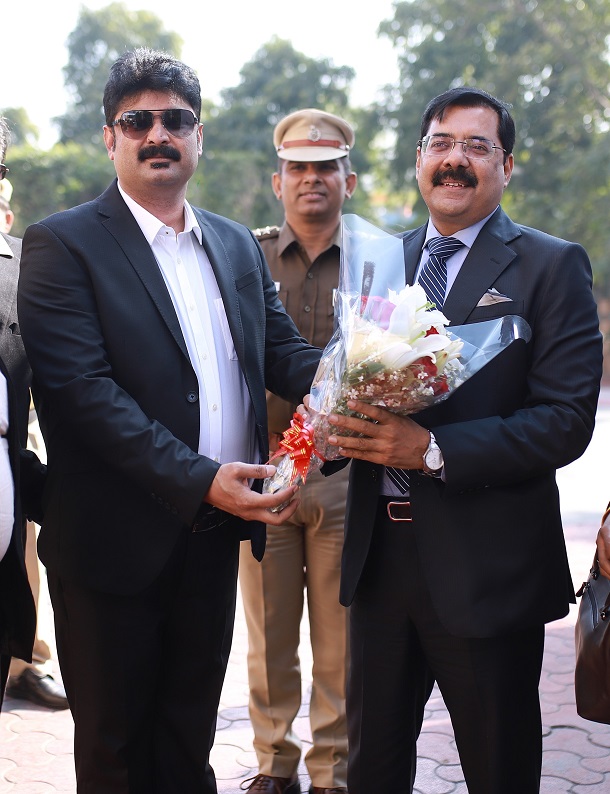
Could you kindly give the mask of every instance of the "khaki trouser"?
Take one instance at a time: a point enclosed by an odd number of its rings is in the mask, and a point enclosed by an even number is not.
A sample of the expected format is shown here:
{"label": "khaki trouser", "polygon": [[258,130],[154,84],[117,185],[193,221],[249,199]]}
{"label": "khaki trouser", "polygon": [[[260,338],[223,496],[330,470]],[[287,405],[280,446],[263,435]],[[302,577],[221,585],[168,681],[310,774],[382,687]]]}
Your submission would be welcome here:
{"label": "khaki trouser", "polygon": [[301,504],[288,523],[280,527],[267,527],[267,544],[264,559],[259,563],[252,557],[248,543],[241,543],[240,579],[249,639],[248,662],[250,694],[249,706],[260,773],[280,777],[290,777],[296,774],[301,754],[301,743],[292,725],[301,705],[301,676],[298,652],[300,628],[306,590],[313,662],[311,698],[309,712],[313,745],[304,758],[313,785],[319,787],[346,786],[347,746],[345,691],[348,663],[348,610],[339,604],[340,563],[343,541],[343,525],[349,467],[327,479],[316,471],[311,474],[299,494]]}

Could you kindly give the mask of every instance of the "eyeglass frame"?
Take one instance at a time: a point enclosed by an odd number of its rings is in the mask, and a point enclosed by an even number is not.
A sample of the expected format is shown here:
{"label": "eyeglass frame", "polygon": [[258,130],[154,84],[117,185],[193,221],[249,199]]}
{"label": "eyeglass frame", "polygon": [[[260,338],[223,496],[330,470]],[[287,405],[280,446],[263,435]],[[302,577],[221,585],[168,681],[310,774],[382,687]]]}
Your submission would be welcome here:
{"label": "eyeglass frame", "polygon": [[[497,149],[504,152],[504,161],[510,153],[502,147],[495,145],[487,138],[474,136],[462,141],[456,139],[452,136],[436,133],[425,136],[418,141],[418,145],[421,149],[423,155],[430,154],[430,156],[441,157],[450,155],[454,150],[456,144],[461,144],[463,148],[463,153],[468,159],[484,161],[488,161],[492,159],[494,155],[493,150],[487,157],[471,157],[467,154],[466,149],[470,142],[477,141],[489,143],[492,149]],[[449,151],[438,154],[432,152],[428,152],[427,147],[427,143],[430,139],[436,137],[448,141],[452,141],[452,146]]]}
{"label": "eyeglass frame", "polygon": [[0,163],[0,180],[3,180],[6,176],[10,169],[3,163]]}
{"label": "eyeglass frame", "polygon": [[[136,140],[144,136],[149,130],[153,129],[156,118],[160,118],[162,126],[172,136],[183,140],[192,135],[200,122],[192,110],[185,108],[167,108],[162,110],[152,110],[146,109],[128,110],[121,113],[120,117],[108,125],[112,128],[119,125],[125,137]],[[182,113],[190,113],[193,118],[193,122],[192,129],[185,135],[176,134],[178,130],[172,130],[165,125],[163,117],[167,112],[178,111]],[[152,124],[141,130],[136,130],[128,123],[124,117],[128,114],[134,114],[136,113],[150,113],[152,116]],[[126,127],[130,132],[135,134],[126,133]]]}

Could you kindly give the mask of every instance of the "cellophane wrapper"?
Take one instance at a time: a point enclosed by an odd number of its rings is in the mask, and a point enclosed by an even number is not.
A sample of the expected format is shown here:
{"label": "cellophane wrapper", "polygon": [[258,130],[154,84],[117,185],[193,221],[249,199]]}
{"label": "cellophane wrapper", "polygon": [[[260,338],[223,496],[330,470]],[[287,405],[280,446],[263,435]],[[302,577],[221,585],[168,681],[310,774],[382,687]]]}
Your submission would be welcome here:
{"label": "cellophane wrapper", "polygon": [[[405,286],[405,268],[402,238],[385,232],[356,215],[345,215],[342,219],[342,242],[339,284],[335,301],[336,330],[324,351],[312,384],[307,417],[295,417],[272,461],[277,467],[276,474],[264,481],[263,492],[275,492],[294,483],[304,482],[309,471],[341,456],[337,447],[327,443],[330,435],[350,435],[345,430],[334,427],[329,420],[329,414],[356,415],[347,406],[348,400],[354,399],[382,407],[401,415],[414,414],[444,400],[517,338],[528,342],[532,333],[526,321],[517,315],[448,328],[449,320],[429,302],[420,285]],[[310,451],[307,467],[303,462],[303,447]]]}

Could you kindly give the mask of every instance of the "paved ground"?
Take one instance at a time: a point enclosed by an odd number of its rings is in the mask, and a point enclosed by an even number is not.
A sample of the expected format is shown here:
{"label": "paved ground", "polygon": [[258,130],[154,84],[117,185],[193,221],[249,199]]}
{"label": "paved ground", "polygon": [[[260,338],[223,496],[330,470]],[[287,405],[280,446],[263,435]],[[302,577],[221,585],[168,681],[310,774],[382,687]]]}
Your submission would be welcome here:
{"label": "paved ground", "polygon": [[[576,611],[575,606],[568,617],[548,626],[541,690],[544,731],[543,794],[610,794],[610,726],[585,721],[577,716],[574,705],[573,684],[574,653],[573,630]],[[54,792],[75,793],[72,763],[72,721],[69,712],[54,712],[7,698],[0,721],[0,794],[50,794]],[[594,438],[584,457],[560,472],[559,479],[570,561],[576,587],[586,578],[592,558],[599,518],[610,496],[606,451],[610,448],[610,393],[609,389],[602,394]],[[212,757],[221,794],[237,794],[241,781],[257,772],[247,711],[246,633],[242,609],[239,603],[234,644],[219,713],[217,738]],[[420,794],[467,794],[452,735],[451,725],[441,697],[434,692],[427,709],[423,731],[418,748],[419,761],[416,791]],[[307,718],[311,662],[306,623],[302,629],[302,665],[304,673],[304,702],[298,718],[297,730],[306,748],[311,739]],[[302,764],[300,771],[303,791],[307,791],[310,781]],[[41,620],[48,622],[52,619],[47,601]]]}

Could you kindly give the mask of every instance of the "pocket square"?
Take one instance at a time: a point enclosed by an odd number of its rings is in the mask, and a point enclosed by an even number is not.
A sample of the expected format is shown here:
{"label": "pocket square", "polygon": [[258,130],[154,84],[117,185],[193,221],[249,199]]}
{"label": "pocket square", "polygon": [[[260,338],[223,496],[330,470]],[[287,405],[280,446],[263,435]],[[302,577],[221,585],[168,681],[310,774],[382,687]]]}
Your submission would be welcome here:
{"label": "pocket square", "polygon": [[511,302],[514,300],[508,296],[501,293],[494,288],[491,288],[483,295],[477,304],[477,307],[483,307],[505,302]]}

